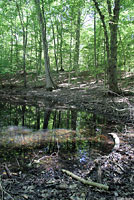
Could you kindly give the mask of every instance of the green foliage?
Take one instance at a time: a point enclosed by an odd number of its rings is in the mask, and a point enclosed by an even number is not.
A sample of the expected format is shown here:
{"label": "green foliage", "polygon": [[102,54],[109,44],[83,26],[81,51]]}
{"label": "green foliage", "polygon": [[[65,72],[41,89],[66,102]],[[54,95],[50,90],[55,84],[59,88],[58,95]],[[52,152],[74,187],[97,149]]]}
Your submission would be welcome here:
{"label": "green foliage", "polygon": [[[89,70],[94,75],[105,71],[106,59],[104,35],[103,28],[97,13],[96,30],[97,68],[94,68],[94,31],[93,27],[94,9],[94,5],[92,1],[77,0],[79,1],[71,0],[65,0],[67,1],[60,0],[54,1],[42,0],[46,14],[48,46],[49,47],[50,61],[52,70],[56,70],[54,50],[54,44],[55,46],[55,53],[57,57],[58,67],[60,70],[61,54],[62,56],[62,62],[64,70],[72,70],[73,68],[75,51],[76,33],[77,17],[78,9],[80,8],[82,13],[81,17],[80,36],[80,46],[79,71]],[[44,73],[43,61],[42,60],[43,55],[42,50],[42,43],[40,29],[36,12],[34,1],[21,0],[17,1],[20,10],[21,20],[20,20],[15,1],[3,0],[5,1],[0,1],[0,65],[1,73],[9,72],[10,73],[23,69],[22,65],[23,61],[23,31],[22,22],[27,34],[26,61],[26,72],[33,70],[39,73]],[[121,7],[118,37],[118,65],[121,70],[133,70],[134,62],[134,57],[132,56],[134,53],[134,11],[133,13],[134,5],[132,0],[127,1],[123,0],[121,2]],[[107,7],[106,0],[104,1],[99,1],[100,7],[102,4],[102,8],[106,21],[108,18],[106,11]],[[53,27],[55,39],[55,45],[52,28]]]}

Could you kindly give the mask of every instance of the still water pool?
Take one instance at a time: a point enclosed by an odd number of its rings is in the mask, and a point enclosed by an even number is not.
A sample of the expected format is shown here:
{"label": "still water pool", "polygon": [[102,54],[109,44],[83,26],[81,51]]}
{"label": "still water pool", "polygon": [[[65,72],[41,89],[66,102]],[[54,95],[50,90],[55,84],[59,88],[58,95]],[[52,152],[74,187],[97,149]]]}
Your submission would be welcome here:
{"label": "still water pool", "polygon": [[101,136],[102,134],[106,136],[108,132],[114,131],[118,125],[110,123],[102,116],[87,112],[83,111],[79,111],[75,109],[69,109],[65,110],[61,109],[52,109],[44,107],[34,106],[30,106],[18,104],[13,104],[6,102],[0,102],[0,146],[1,162],[9,160],[18,163],[19,159],[23,164],[31,162],[36,159],[37,154],[40,158],[46,156],[58,156],[58,160],[67,160],[71,163],[76,161],[80,163],[86,163],[90,159],[95,159],[98,155],[103,154],[109,153],[112,149],[113,143],[109,144],[105,142],[104,137],[101,141]]}

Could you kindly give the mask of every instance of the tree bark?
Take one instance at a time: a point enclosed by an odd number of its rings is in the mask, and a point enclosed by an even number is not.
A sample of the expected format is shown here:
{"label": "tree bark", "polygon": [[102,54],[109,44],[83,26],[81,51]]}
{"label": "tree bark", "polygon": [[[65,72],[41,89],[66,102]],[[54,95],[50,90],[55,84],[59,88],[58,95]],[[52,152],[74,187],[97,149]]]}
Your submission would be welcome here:
{"label": "tree bark", "polygon": [[53,36],[54,52],[55,62],[57,73],[58,71],[58,63],[57,54],[56,50],[57,50],[56,46],[56,42],[55,31],[54,26],[51,18],[51,23]]}
{"label": "tree bark", "polygon": [[107,59],[108,65],[108,69],[107,74],[108,72],[108,78],[109,90],[113,92],[118,93],[119,91],[117,77],[117,34],[119,17],[120,5],[120,0],[114,0],[114,7],[112,11],[112,9],[111,0],[107,0],[108,11],[109,17],[109,22],[110,36],[110,40],[109,38],[106,24],[104,15],[102,13],[99,7],[99,5],[97,1],[95,0],[93,0],[96,8],[100,16],[100,18],[102,22],[104,30],[105,39],[106,43]]}
{"label": "tree bark", "polygon": [[23,33],[23,69],[24,83],[24,85],[25,89],[27,85],[26,74],[26,55],[27,41],[27,34],[28,30],[27,32],[28,22],[28,15],[27,18],[26,26],[24,25],[23,14],[20,10],[20,8],[16,0],[16,6],[18,11],[21,24]]}
{"label": "tree bark", "polygon": [[50,74],[50,64],[48,52],[48,45],[46,35],[46,21],[44,12],[44,8],[42,13],[40,5],[40,0],[35,0],[35,3],[37,10],[38,17],[41,30],[42,36],[43,45],[44,55],[45,65],[46,81],[46,89],[51,91],[55,86],[53,82],[52,78]]}
{"label": "tree bark", "polygon": [[117,78],[117,39],[118,23],[119,18],[120,4],[120,0],[115,0],[114,2],[114,6],[113,13],[112,15],[111,5],[111,1],[109,0],[107,0],[108,9],[109,15],[110,21],[109,19],[110,35],[110,56],[108,61],[109,71],[108,75],[109,89],[114,92],[118,93],[119,92]]}
{"label": "tree bark", "polygon": [[[96,71],[97,69],[97,54],[96,41],[96,10],[94,10],[94,64]],[[98,77],[96,73],[96,82],[98,82]]]}
{"label": "tree bark", "polygon": [[63,52],[62,48],[63,50],[63,27],[62,16],[59,18],[61,18],[61,22],[60,33],[60,71],[64,71],[63,66],[63,55],[62,50]]}
{"label": "tree bark", "polygon": [[81,12],[79,7],[78,14],[77,22],[76,33],[76,42],[75,46],[74,61],[74,69],[76,73],[79,67],[79,55],[80,41],[80,30],[81,16]]}

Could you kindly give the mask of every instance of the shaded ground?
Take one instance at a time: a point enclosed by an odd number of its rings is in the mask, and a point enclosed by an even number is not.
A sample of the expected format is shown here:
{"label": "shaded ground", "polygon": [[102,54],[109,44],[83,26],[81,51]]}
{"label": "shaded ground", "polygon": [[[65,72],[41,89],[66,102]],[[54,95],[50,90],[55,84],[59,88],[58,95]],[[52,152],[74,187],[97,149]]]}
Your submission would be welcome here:
{"label": "shaded ground", "polygon": [[[91,77],[89,82],[89,74],[85,73],[80,74],[76,79],[72,74],[71,83],[68,83],[68,73],[63,73],[58,77],[54,77],[59,86],[59,89],[49,92],[45,90],[44,84],[44,79],[41,78],[38,83],[33,82],[34,77],[29,78],[28,86],[25,90],[21,85],[21,81],[17,81],[19,77],[16,77],[9,81],[9,79],[2,79],[2,84],[0,90],[0,98],[5,101],[20,102],[30,104],[36,104],[53,108],[75,108],[79,110],[86,110],[90,112],[99,113],[104,115],[108,118],[109,122],[117,122],[122,124],[124,128],[123,132],[121,133],[117,130],[119,136],[121,141],[121,145],[119,150],[111,152],[109,155],[100,156],[94,161],[89,160],[89,162],[80,166],[78,162],[74,162],[70,165],[64,157],[60,162],[58,154],[46,156],[42,163],[33,163],[29,166],[30,160],[29,160],[24,169],[12,169],[10,162],[6,162],[6,167],[3,163],[1,166],[1,173],[0,190],[1,199],[12,199],[16,200],[33,199],[56,199],[84,200],[89,199],[118,199],[116,200],[125,199],[134,199],[134,128],[133,124],[134,120],[133,112],[134,112],[133,108],[134,96],[119,95],[115,97],[108,97],[106,94],[107,89],[104,89],[104,84],[102,80],[97,83]],[[61,171],[62,168],[68,169],[75,174],[86,179],[91,178],[93,181],[100,182],[109,186],[109,190],[105,191],[97,188],[84,185],[70,177]],[[125,90],[131,90],[133,93],[133,76],[126,76],[121,78],[121,87]],[[38,155],[36,159],[42,158],[42,155]],[[10,178],[10,171],[8,174],[8,169],[10,169],[12,175]],[[60,163],[62,164],[57,166],[56,163]]]}
{"label": "shaded ground", "polygon": [[[14,166],[7,160],[5,167],[4,164],[1,167],[1,190],[0,194],[2,199],[6,199],[23,200],[27,199],[31,200],[35,199],[55,199],[53,200],[62,199],[71,200],[78,199],[76,200],[97,199],[134,199],[134,147],[133,138],[122,135],[121,137],[122,141],[120,149],[118,151],[114,151],[107,155],[102,156],[98,155],[98,158],[94,160],[90,160],[82,165],[78,162],[72,161],[72,165],[66,157],[61,158],[58,154],[45,155],[42,160],[42,154],[37,154],[35,161],[40,159],[40,162],[34,162],[30,165],[30,153],[26,153],[26,160],[25,165],[18,165],[18,169],[12,167]],[[91,179],[92,181],[99,182],[110,187],[108,191],[98,188],[85,185],[62,172],[61,168],[69,170],[75,174],[87,180]]]}
{"label": "shaded ground", "polygon": [[22,87],[23,82],[22,79],[23,77],[19,75],[12,77],[7,78],[5,77],[1,77],[2,82],[1,80],[0,97],[1,99],[13,102],[26,103],[32,105],[37,104],[41,106],[45,106],[48,108],[75,108],[79,110],[86,110],[90,112],[94,112],[97,114],[102,114],[110,118],[110,121],[116,121],[125,122],[125,123],[133,121],[133,116],[134,112],[133,108],[134,100],[134,93],[133,85],[134,77],[130,74],[123,74],[120,83],[120,87],[126,93],[115,97],[111,97],[107,96],[108,90],[104,85],[103,76],[96,84],[96,80],[91,77],[88,72],[81,72],[78,77],[75,77],[74,73],[71,74],[71,78],[69,81],[69,73],[65,72],[58,75],[54,73],[54,79],[59,88],[50,92],[45,90],[45,79],[41,77],[35,78],[35,75],[32,74],[28,76],[27,81],[28,79],[27,88]]}

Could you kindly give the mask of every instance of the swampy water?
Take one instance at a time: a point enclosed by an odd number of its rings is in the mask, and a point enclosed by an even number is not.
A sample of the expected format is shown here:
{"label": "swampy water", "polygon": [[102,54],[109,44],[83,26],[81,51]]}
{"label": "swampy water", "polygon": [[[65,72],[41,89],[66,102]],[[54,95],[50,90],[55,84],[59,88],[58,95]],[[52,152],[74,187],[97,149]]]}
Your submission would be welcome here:
{"label": "swampy water", "polygon": [[52,163],[47,162],[46,166],[47,165],[57,165],[59,167],[59,162],[63,161],[67,161],[71,164],[76,162],[80,164],[86,162],[90,159],[95,159],[98,155],[103,154],[108,154],[111,150],[114,144],[106,144],[105,142],[101,142],[99,136],[102,134],[106,135],[109,132],[113,131],[117,125],[109,123],[103,116],[99,116],[92,113],[81,111],[74,109],[62,110],[46,108],[45,107],[21,105],[22,104],[13,104],[6,102],[0,102],[0,146],[1,162],[10,161],[17,164],[22,162],[22,166],[34,160],[38,160],[44,156],[50,155],[54,156],[58,154],[58,163],[56,164],[56,162]]}

